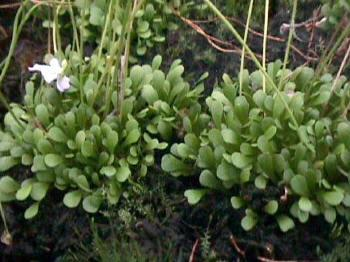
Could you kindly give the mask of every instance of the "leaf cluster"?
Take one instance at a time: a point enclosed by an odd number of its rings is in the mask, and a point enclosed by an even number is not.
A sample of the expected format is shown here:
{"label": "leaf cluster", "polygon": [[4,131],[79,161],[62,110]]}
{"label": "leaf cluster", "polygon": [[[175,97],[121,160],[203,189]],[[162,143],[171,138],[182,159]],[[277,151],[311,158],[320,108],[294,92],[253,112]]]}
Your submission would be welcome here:
{"label": "leaf cluster", "polygon": [[[233,208],[246,210],[241,222],[244,230],[250,230],[258,223],[275,219],[281,230],[285,232],[295,227],[295,220],[305,224],[310,217],[322,215],[328,223],[334,223],[338,217],[349,221],[350,215],[349,157],[350,153],[350,122],[345,118],[350,96],[350,85],[345,78],[338,79],[336,83],[332,76],[327,74],[318,79],[311,68],[301,67],[295,70],[282,73],[280,61],[268,65],[268,73],[275,83],[279,83],[282,75],[282,88],[280,96],[269,85],[266,92],[262,91],[262,75],[259,70],[250,74],[245,70],[242,79],[244,94],[238,95],[238,83],[225,74],[221,86],[215,89],[206,101],[210,117],[210,125],[199,134],[187,133],[182,143],[171,146],[171,154],[165,155],[162,160],[162,168],[174,176],[197,176],[201,187],[184,192],[190,204],[196,204],[207,194],[214,192],[221,192],[230,196]],[[286,103],[297,122],[291,120],[291,114],[287,110]]]}
{"label": "leaf cluster", "polygon": [[[126,17],[131,15],[131,10],[126,7],[134,1],[118,0],[80,0],[76,1],[72,1],[73,11],[75,18],[77,27],[84,36],[84,41],[88,44],[101,44],[101,36],[103,32],[111,4],[113,10],[117,10],[109,22],[108,26],[115,29],[115,35],[106,35],[104,42],[116,41],[123,36],[123,24]],[[172,8],[177,6],[176,1],[156,0],[144,0],[135,15],[135,20],[134,27],[132,31],[132,42],[136,52],[132,55],[143,56],[147,51],[147,49],[154,47],[155,44],[164,43],[167,31],[176,29],[177,25],[174,21],[172,13]],[[73,30],[69,12],[69,4],[60,6],[59,15],[59,27],[62,28],[61,31],[71,32]],[[51,18],[43,21],[43,26],[48,27],[54,23]]]}
{"label": "leaf cluster", "polygon": [[343,17],[348,17],[350,13],[350,1],[348,0],[323,0],[322,10],[323,16],[324,14],[327,18],[328,29],[329,28],[333,28],[339,25]]}
{"label": "leaf cluster", "polygon": [[37,85],[35,81],[28,82],[26,86],[26,95],[24,99],[24,105],[12,104],[12,111],[19,121],[18,123],[10,112],[5,117],[3,130],[0,134],[0,172],[4,172],[19,164],[30,167],[32,174],[22,181],[16,181],[14,177],[4,175],[0,180],[0,202],[31,199],[34,203],[25,212],[25,218],[32,218],[37,214],[40,203],[51,190],[58,189],[65,193],[63,201],[68,208],[76,208],[81,202],[84,209],[90,213],[96,213],[104,202],[113,205],[117,203],[125,185],[129,182],[134,183],[146,175],[155,162],[156,152],[166,149],[169,142],[182,135],[175,132],[186,122],[190,132],[190,122],[196,123],[201,111],[198,100],[204,87],[202,81],[191,91],[190,86],[182,77],[184,70],[180,60],[174,62],[166,74],[160,68],[162,60],[161,56],[156,56],[151,65],[133,66],[126,81],[125,98],[122,102],[121,112],[116,112],[118,100],[118,89],[111,92],[113,107],[107,112],[105,96],[110,87],[104,83],[99,86],[96,78],[90,72],[94,59],[87,64],[81,82],[74,76],[74,65],[67,72],[73,74],[71,78],[72,86],[69,92],[62,94],[45,84]]}

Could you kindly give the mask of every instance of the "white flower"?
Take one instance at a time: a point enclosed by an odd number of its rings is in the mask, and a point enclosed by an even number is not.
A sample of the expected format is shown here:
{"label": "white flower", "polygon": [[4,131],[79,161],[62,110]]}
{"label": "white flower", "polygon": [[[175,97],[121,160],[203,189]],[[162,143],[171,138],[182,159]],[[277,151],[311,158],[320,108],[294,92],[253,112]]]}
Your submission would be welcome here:
{"label": "white flower", "polygon": [[63,69],[60,63],[56,58],[52,58],[49,63],[49,65],[44,65],[36,64],[35,63],[33,67],[28,67],[29,71],[40,71],[44,79],[47,83],[51,83],[55,80],[57,80],[56,85],[57,89],[61,92],[63,92],[69,89],[70,87],[70,79],[67,77],[63,75]]}

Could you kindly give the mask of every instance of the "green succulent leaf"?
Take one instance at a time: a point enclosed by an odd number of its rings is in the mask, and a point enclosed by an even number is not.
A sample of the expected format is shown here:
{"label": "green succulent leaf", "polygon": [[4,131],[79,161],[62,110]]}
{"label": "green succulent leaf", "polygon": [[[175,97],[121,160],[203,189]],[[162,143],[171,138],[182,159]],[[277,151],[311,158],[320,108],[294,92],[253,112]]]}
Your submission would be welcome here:
{"label": "green succulent leaf", "polygon": [[262,175],[260,175],[256,177],[255,180],[255,185],[257,188],[262,190],[266,188],[267,183],[267,179]]}
{"label": "green succulent leaf", "polygon": [[274,175],[275,170],[274,169],[274,162],[272,157],[271,154],[267,153],[263,153],[258,156],[258,163],[263,172],[269,176],[269,177],[273,177]]}
{"label": "green succulent leaf", "polygon": [[43,104],[40,104],[36,106],[35,111],[36,115],[38,119],[42,124],[46,126],[50,123],[49,114],[47,107]]}
{"label": "green succulent leaf", "polygon": [[20,187],[19,183],[12,178],[13,177],[7,176],[5,176],[0,179],[0,191],[7,194],[12,194],[16,192]]}
{"label": "green succulent leaf", "polygon": [[277,128],[275,126],[271,126],[265,131],[264,135],[267,140],[271,140],[276,134],[277,132]]}
{"label": "green succulent leaf", "polygon": [[117,132],[112,130],[113,131],[108,132],[106,140],[106,147],[107,147],[109,152],[112,153],[113,153],[117,145],[118,145],[119,137]]}
{"label": "green succulent leaf", "polygon": [[190,189],[185,191],[184,195],[187,199],[189,203],[189,204],[194,205],[198,203],[203,197],[207,192],[207,190],[203,189]]}
{"label": "green succulent leaf", "polygon": [[114,176],[117,172],[116,168],[112,166],[104,166],[106,167],[102,167],[100,171],[100,173],[109,177],[110,177]]}
{"label": "green succulent leaf", "polygon": [[54,154],[46,154],[44,160],[46,165],[49,167],[53,168],[61,164],[64,160],[60,155]]}
{"label": "green succulent leaf", "polygon": [[220,180],[225,181],[239,181],[239,172],[230,164],[225,161],[221,161],[223,162],[217,167],[217,176]]}
{"label": "green succulent leaf", "polygon": [[264,206],[264,210],[267,214],[272,215],[273,215],[277,212],[278,208],[278,202],[276,200],[272,200],[270,201]]}
{"label": "green succulent leaf", "polygon": [[83,201],[83,207],[86,212],[91,213],[95,213],[99,210],[101,203],[102,205],[102,201],[101,197],[94,195],[88,195],[90,196],[86,196]]}
{"label": "green succulent leaf", "polygon": [[77,175],[79,176],[74,177],[74,180],[80,188],[87,192],[90,192],[90,186],[88,181],[86,177],[87,176],[81,175]]}
{"label": "green succulent leaf", "polygon": [[28,197],[31,193],[32,189],[32,184],[30,183],[26,183],[28,184],[22,185],[22,186],[16,193],[16,198],[17,200],[22,201],[28,198]]}
{"label": "green succulent leaf", "polygon": [[49,188],[49,185],[47,183],[41,182],[36,182],[32,184],[31,197],[33,200],[40,201],[45,197],[47,192]]}
{"label": "green succulent leaf", "polygon": [[159,99],[158,94],[154,88],[150,85],[148,84],[143,87],[142,92],[141,94],[143,98],[147,101],[147,103],[151,105]]}
{"label": "green succulent leaf", "polygon": [[201,185],[209,188],[218,190],[222,189],[222,186],[220,182],[213,173],[208,170],[203,170],[199,178],[200,183]]}
{"label": "green succulent leaf", "polygon": [[217,101],[213,100],[215,101],[207,102],[214,121],[216,127],[220,129],[221,127],[221,122],[223,114],[223,106],[221,102]]}
{"label": "green succulent leaf", "polygon": [[133,129],[127,136],[125,140],[125,143],[128,145],[136,143],[139,139],[141,135],[140,131],[137,129]]}
{"label": "green succulent leaf", "polygon": [[29,220],[30,219],[31,219],[37,215],[39,208],[39,202],[37,202],[33,204],[28,208],[27,208],[24,214],[25,219]]}
{"label": "green succulent leaf", "polygon": [[90,7],[90,16],[89,20],[90,24],[97,26],[101,26],[103,25],[104,17],[104,12],[99,7],[94,4],[93,3]]}
{"label": "green succulent leaf", "polygon": [[243,199],[240,197],[233,196],[232,198],[231,196],[231,204],[234,209],[238,209],[244,206],[245,203]]}
{"label": "green succulent leaf", "polygon": [[223,129],[221,132],[224,142],[230,144],[237,144],[239,140],[238,136],[237,135],[233,130],[229,129]]}
{"label": "green succulent leaf", "polygon": [[73,191],[66,193],[64,197],[63,202],[66,206],[70,208],[74,208],[78,206],[82,198],[82,192],[80,190],[77,190]]}
{"label": "green succulent leaf", "polygon": [[301,197],[299,200],[298,204],[300,209],[305,212],[310,212],[312,209],[312,202],[306,197]]}
{"label": "green succulent leaf", "polygon": [[301,196],[306,196],[306,197],[310,194],[307,181],[305,177],[306,176],[300,175],[295,175],[291,180],[291,187],[293,191],[297,194]]}
{"label": "green succulent leaf", "polygon": [[324,215],[325,219],[328,223],[333,224],[335,221],[337,216],[336,212],[334,208],[328,208],[324,211]]}
{"label": "green succulent leaf", "polygon": [[334,190],[336,191],[323,192],[322,195],[323,199],[330,205],[335,206],[339,205],[343,200],[344,198],[344,194],[342,192],[338,191]]}
{"label": "green succulent leaf", "polygon": [[232,162],[237,168],[242,169],[243,169],[251,165],[253,161],[252,158],[249,157],[237,152],[236,152],[232,154]]}
{"label": "green succulent leaf", "polygon": [[234,104],[234,111],[241,123],[245,123],[248,119],[249,108],[249,104],[247,100],[244,96],[240,96],[236,98]]}
{"label": "green succulent leaf", "polygon": [[57,142],[65,143],[68,140],[65,134],[60,128],[56,127],[52,127],[49,131],[48,133],[48,137],[54,141]]}
{"label": "green succulent leaf", "polygon": [[87,140],[83,142],[81,147],[81,151],[83,155],[83,156],[88,157],[93,157],[95,155],[94,146],[93,142]]}
{"label": "green succulent leaf", "polygon": [[0,156],[0,172],[2,172],[6,171],[10,169],[20,163],[19,162],[17,159],[16,159],[12,157],[8,156]]}
{"label": "green succulent leaf", "polygon": [[277,217],[277,221],[280,228],[282,232],[286,232],[294,228],[295,226],[294,222],[289,216],[285,215],[280,215]]}
{"label": "green succulent leaf", "polygon": [[119,182],[124,182],[130,177],[131,173],[131,172],[128,166],[123,166],[119,168],[118,168],[116,172],[116,177]]}
{"label": "green succulent leaf", "polygon": [[188,169],[187,165],[182,161],[175,157],[171,155],[164,155],[162,159],[161,166],[164,171],[171,173],[174,175],[178,174],[182,174],[186,175],[187,174],[182,172],[184,172]]}
{"label": "green succulent leaf", "polygon": [[255,215],[250,214],[246,214],[246,216],[241,220],[241,224],[242,228],[246,231],[249,231],[253,229],[257,223],[258,221]]}
{"label": "green succulent leaf", "polygon": [[199,150],[198,166],[202,168],[212,168],[216,166],[216,161],[214,153],[212,149],[208,146],[203,146],[205,147],[201,147]]}

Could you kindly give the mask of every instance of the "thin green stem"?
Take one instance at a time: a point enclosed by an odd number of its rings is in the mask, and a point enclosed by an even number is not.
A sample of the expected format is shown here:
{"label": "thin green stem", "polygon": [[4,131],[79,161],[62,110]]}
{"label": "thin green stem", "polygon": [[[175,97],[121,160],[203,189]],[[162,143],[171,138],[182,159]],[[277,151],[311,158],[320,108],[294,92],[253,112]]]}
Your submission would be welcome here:
{"label": "thin green stem", "polygon": [[227,19],[216,7],[210,0],[204,0],[204,2],[206,2],[210,8],[223,22],[233,34],[235,37],[246,50],[249,54],[256,65],[261,71],[263,75],[265,75],[267,81],[273,88],[281,99],[293,123],[296,127],[298,127],[298,123],[295,117],[288,104],[279,90],[271,78],[263,68],[263,67],[257,58],[254,53],[250,48],[244,41],[237,31]]}
{"label": "thin green stem", "polygon": [[112,15],[112,8],[114,1],[110,1],[107,14],[101,39],[98,51],[98,61],[100,60],[102,53],[106,36],[108,27],[110,26],[110,23]]}
{"label": "thin green stem", "polygon": [[1,71],[0,78],[0,89],[2,84],[2,83],[6,74],[11,61],[11,59],[15,50],[20,32],[19,27],[20,23],[19,21],[22,14],[23,8],[23,6],[30,0],[26,0],[19,8],[15,17],[14,23],[12,36],[10,48],[8,54],[8,55],[5,60],[3,70]]}
{"label": "thin green stem", "polygon": [[63,51],[62,50],[62,47],[60,33],[60,28],[58,18],[60,10],[64,1],[65,0],[61,0],[61,2],[56,9],[55,15],[54,17],[55,21],[56,31],[57,47],[59,52]]}
{"label": "thin green stem", "polygon": [[47,42],[47,53],[50,54],[51,54],[51,8],[46,9],[48,10],[48,27]]}
{"label": "thin green stem", "polygon": [[[119,70],[120,59],[124,45],[125,40],[125,36],[127,21],[129,17],[126,16],[124,21],[122,21],[122,28],[121,33],[117,42],[117,43],[113,42],[110,47],[109,54],[109,59],[106,59],[106,68],[103,72],[99,79],[96,90],[95,90],[93,95],[92,104],[94,104],[97,97],[100,89],[106,78],[107,74],[111,74],[111,70],[115,75]],[[105,114],[108,113],[110,105],[111,99],[112,89],[115,83],[111,83],[113,84],[107,86],[107,90],[105,93],[105,101],[106,105],[104,110]],[[115,15],[118,11],[119,5],[119,0],[115,5]],[[126,10],[131,10],[131,2],[128,2]],[[118,79],[117,75],[112,79]],[[114,70],[112,70],[113,68],[114,66]]]}
{"label": "thin green stem", "polygon": [[[263,46],[263,57],[262,62],[264,71],[266,71],[266,55],[267,41],[267,37],[269,12],[269,0],[266,0],[265,3],[265,12],[264,29]],[[263,78],[263,91],[266,92],[266,79],[264,75]]]}
{"label": "thin green stem", "polygon": [[[243,40],[246,45],[247,42],[248,35],[249,31],[249,28],[251,17],[252,12],[254,3],[254,0],[250,0],[250,3],[248,11],[248,16],[246,21],[246,25],[245,29],[244,38]],[[245,54],[245,45],[243,45],[242,50],[241,60],[240,69],[240,86],[239,93],[240,97],[242,95],[243,77],[244,64]]]}
{"label": "thin green stem", "polygon": [[54,20],[52,33],[53,45],[54,50],[54,54],[56,54],[58,50],[57,45],[57,35],[56,30],[57,32],[58,23],[57,19],[56,12],[54,12]]}
{"label": "thin green stem", "polygon": [[293,7],[292,14],[289,31],[288,40],[285,52],[285,54],[282,71],[279,82],[278,87],[279,90],[281,90],[283,83],[285,72],[288,62],[290,51],[291,46],[293,37],[295,30],[295,20],[297,9],[298,0],[294,0],[293,3]]}
{"label": "thin green stem", "polygon": [[[284,97],[276,85],[266,71],[263,70],[263,67],[257,58],[254,53],[244,41],[240,35],[232,25],[227,19],[216,7],[210,0],[204,0],[205,4],[206,2],[210,8],[223,22],[233,34],[238,41],[239,41],[242,46],[244,46],[247,51],[256,65],[261,71],[263,75],[265,75],[266,79],[268,83],[275,91],[280,98],[285,108],[288,113],[293,124],[297,131],[296,131],[300,140],[300,141],[304,141],[303,136],[299,130],[299,125],[292,111],[289,106]],[[314,150],[309,144],[305,143],[304,143],[307,148],[311,151],[314,152]]]}
{"label": "thin green stem", "polygon": [[68,8],[73,29],[74,38],[76,45],[77,51],[80,56],[81,58],[82,56],[80,49],[80,43],[78,33],[77,27],[74,15],[74,12],[72,7],[71,0],[68,0],[69,7]]}
{"label": "thin green stem", "polygon": [[332,59],[334,56],[336,52],[345,39],[350,35],[350,26],[347,26],[346,28],[337,39],[336,43],[334,44],[332,48],[324,59],[325,60],[321,59],[320,67],[318,69],[316,74],[319,76],[321,74],[322,74],[325,68]]}
{"label": "thin green stem", "polygon": [[6,219],[4,210],[3,209],[2,203],[0,201],[0,210],[1,218],[3,222],[4,228],[6,233],[9,234],[9,231]]}
{"label": "thin green stem", "polygon": [[23,14],[23,7],[31,0],[27,0],[23,2],[23,3],[19,8],[15,17],[12,36],[11,43],[8,54],[4,62],[4,63],[0,76],[0,101],[6,108],[10,113],[11,115],[19,125],[22,128],[24,128],[23,124],[21,123],[15,114],[14,114],[5,97],[1,90],[3,82],[7,72],[10,65],[11,59],[14,53],[19,37],[24,25],[36,8],[42,4],[37,4],[30,8],[25,14],[23,18],[24,19],[20,19]]}
{"label": "thin green stem", "polygon": [[80,92],[80,98],[81,104],[84,100],[83,83],[84,56],[84,32],[85,28],[84,28],[86,8],[87,8],[87,0],[84,0],[84,7],[82,11],[81,12],[81,24],[79,29],[80,31],[80,48],[81,62],[79,70],[80,72],[79,80]]}
{"label": "thin green stem", "polygon": [[128,22],[127,35],[124,54],[122,61],[120,76],[120,88],[118,96],[118,108],[117,112],[121,115],[122,115],[122,105],[124,100],[126,87],[125,84],[126,78],[128,74],[128,68],[130,49],[132,28],[134,20],[136,13],[139,9],[142,4],[143,0],[137,1],[139,0],[134,0],[134,3],[131,17]]}

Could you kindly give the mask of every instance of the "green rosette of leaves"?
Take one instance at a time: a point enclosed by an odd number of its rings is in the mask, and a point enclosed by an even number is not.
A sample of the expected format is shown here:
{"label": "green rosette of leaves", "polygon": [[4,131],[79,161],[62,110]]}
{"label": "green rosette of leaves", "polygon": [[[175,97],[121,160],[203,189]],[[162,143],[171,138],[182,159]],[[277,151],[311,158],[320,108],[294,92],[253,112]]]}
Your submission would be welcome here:
{"label": "green rosette of leaves", "polygon": [[[40,205],[48,194],[55,190],[64,192],[63,203],[70,208],[76,208],[80,203],[86,212],[94,213],[104,206],[117,204],[122,193],[131,184],[138,183],[156,163],[155,152],[166,149],[170,141],[184,137],[178,130],[186,129],[189,133],[199,127],[204,128],[209,119],[201,115],[201,106],[197,103],[203,89],[202,79],[193,90],[183,78],[184,69],[179,60],[174,62],[166,74],[160,68],[163,59],[159,56],[154,57],[152,65],[134,66],[125,81],[125,96],[123,100],[118,100],[119,90],[109,82],[100,81],[100,74],[92,74],[94,65],[98,65],[101,70],[107,70],[103,65],[103,60],[96,64],[93,58],[86,63],[82,72],[80,65],[72,62],[76,54],[67,48],[66,56],[71,58],[65,71],[70,77],[70,89],[62,94],[54,88],[35,79],[27,83],[24,104],[11,104],[12,112],[5,115],[4,127],[0,134],[0,171],[3,175],[0,180],[0,202],[28,200],[33,203],[25,212],[26,219],[34,217],[38,212]],[[23,176],[11,175],[16,173],[5,172],[18,165],[29,167]],[[191,127],[191,123],[196,123],[196,127]],[[108,105],[109,98],[112,105]]]}
{"label": "green rosette of leaves", "polygon": [[[265,93],[262,89],[262,75],[259,70],[249,75],[245,70],[242,81],[243,87],[243,96],[238,96],[239,83],[224,75],[223,82],[206,100],[211,120],[209,126],[199,134],[190,132],[185,135],[183,142],[172,146],[170,154],[164,156],[162,160],[162,168],[174,176],[198,176],[200,187],[184,192],[190,204],[197,204],[205,195],[220,192],[230,197],[233,208],[246,210],[240,225],[246,230],[251,230],[259,223],[274,219],[282,231],[287,231],[293,228],[297,222],[306,223],[311,216],[323,216],[325,220],[332,224],[338,221],[350,221],[350,186],[349,181],[350,159],[350,123],[347,119],[350,97],[350,85],[343,76],[336,80],[328,74],[316,79],[313,69],[301,67],[293,71],[287,70],[283,75],[281,97],[268,85]],[[279,84],[281,73],[281,62],[277,61],[268,65],[268,75]],[[296,126],[283,101],[287,103],[297,122]]]}

